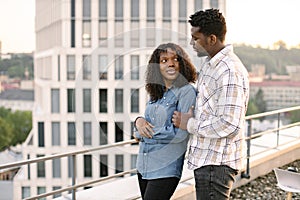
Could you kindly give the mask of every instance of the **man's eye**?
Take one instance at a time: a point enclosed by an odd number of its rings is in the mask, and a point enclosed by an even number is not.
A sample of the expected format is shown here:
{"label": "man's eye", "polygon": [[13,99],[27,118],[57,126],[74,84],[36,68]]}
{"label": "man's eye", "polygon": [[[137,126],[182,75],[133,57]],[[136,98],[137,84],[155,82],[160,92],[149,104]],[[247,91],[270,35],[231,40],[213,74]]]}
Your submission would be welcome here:
{"label": "man's eye", "polygon": [[178,62],[178,58],[174,58],[174,61],[177,62]]}
{"label": "man's eye", "polygon": [[168,62],[167,61],[166,59],[163,59],[159,62],[164,63]]}

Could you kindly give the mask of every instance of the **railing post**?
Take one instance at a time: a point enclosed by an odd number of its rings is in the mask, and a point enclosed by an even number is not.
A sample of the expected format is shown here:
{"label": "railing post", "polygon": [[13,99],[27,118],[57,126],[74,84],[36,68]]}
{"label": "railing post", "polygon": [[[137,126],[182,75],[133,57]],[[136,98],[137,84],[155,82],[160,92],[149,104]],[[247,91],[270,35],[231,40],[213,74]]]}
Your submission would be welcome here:
{"label": "railing post", "polygon": [[246,178],[249,179],[250,177],[250,151],[251,141],[250,136],[252,135],[251,130],[252,132],[252,119],[249,119],[248,123],[247,136],[247,142],[246,140],[247,146],[247,151],[246,168],[246,173],[244,172],[242,172],[241,176],[242,178]]}
{"label": "railing post", "polygon": [[276,130],[277,134],[277,146],[276,147],[280,146],[279,145],[279,134],[280,120],[280,113],[278,113],[277,116],[277,121],[278,119],[277,124],[277,132]]}
{"label": "railing post", "polygon": [[[72,155],[73,170],[72,179],[72,186],[75,186],[76,184],[76,173],[77,169],[76,164],[76,155]],[[74,189],[76,188],[72,189],[72,200],[76,200],[76,189]]]}

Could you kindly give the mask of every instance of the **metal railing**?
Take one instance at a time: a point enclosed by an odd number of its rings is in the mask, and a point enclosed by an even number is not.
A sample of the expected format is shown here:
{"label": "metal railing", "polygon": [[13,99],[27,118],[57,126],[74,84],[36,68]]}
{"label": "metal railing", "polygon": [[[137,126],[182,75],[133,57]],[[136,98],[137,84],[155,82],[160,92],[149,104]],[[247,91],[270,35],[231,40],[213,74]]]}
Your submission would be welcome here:
{"label": "metal railing", "polygon": [[[51,160],[58,158],[67,157],[71,156],[72,158],[74,168],[72,176],[72,186],[67,187],[49,192],[30,197],[24,200],[32,200],[41,198],[56,194],[59,194],[66,191],[72,191],[72,199],[76,200],[76,189],[87,186],[107,180],[122,176],[128,174],[134,173],[136,170],[134,169],[115,174],[113,175],[82,183],[76,183],[76,156],[90,152],[97,151],[110,148],[136,143],[135,139],[106,145],[93,148],[88,148],[83,150],[79,150],[66,153],[63,153],[47,156],[37,158],[0,165],[0,170],[14,167],[18,167],[23,165],[27,165],[44,161]],[[264,135],[276,132],[277,134],[277,143],[275,147],[270,147],[265,149],[265,151],[271,148],[276,148],[280,146],[279,141],[279,137],[280,131],[291,127],[300,126],[300,121],[295,123],[282,126],[280,126],[280,119],[282,114],[287,113],[293,111],[300,110],[300,106],[283,109],[247,116],[246,117],[247,124],[248,124],[246,141],[247,143],[247,154],[246,171],[242,173],[242,178],[250,178],[250,160],[251,140],[252,140]],[[253,120],[275,115],[277,115],[277,127],[273,129],[269,129],[264,131],[258,132],[253,133],[252,124]],[[193,177],[180,181],[183,182],[190,180]],[[136,197],[135,199],[140,198]]]}
{"label": "metal railing", "polygon": [[[286,108],[263,113],[246,116],[246,120],[248,125],[247,130],[247,135],[246,139],[247,145],[246,169],[246,171],[241,173],[241,177],[244,178],[250,178],[250,170],[251,144],[251,140],[252,140],[267,134],[276,133],[277,138],[276,139],[276,145],[271,147],[265,148],[264,150],[252,155],[252,156],[256,155],[260,153],[263,153],[271,149],[274,149],[279,147],[280,146],[285,145],[285,143],[279,144],[279,139],[280,131],[286,129],[297,126],[300,126],[300,121],[291,124],[280,126],[281,116],[283,114],[289,113],[290,112],[299,110],[300,112],[300,106],[296,106],[294,107]],[[276,117],[277,121],[277,127],[272,129],[264,130],[266,131],[257,132],[253,133],[253,129],[252,124],[253,120],[267,117],[271,117],[270,116]]]}

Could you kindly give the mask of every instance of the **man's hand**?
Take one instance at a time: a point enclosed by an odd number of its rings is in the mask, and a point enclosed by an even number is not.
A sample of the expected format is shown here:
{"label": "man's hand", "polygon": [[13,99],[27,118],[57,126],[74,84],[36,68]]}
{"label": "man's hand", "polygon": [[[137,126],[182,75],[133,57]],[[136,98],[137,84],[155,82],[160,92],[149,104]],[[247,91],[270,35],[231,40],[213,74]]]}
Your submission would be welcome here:
{"label": "man's hand", "polygon": [[187,123],[190,118],[193,117],[193,107],[191,107],[187,113],[183,113],[176,111],[175,110],[172,117],[172,121],[175,127],[179,128],[183,130],[187,130]]}
{"label": "man's hand", "polygon": [[139,133],[142,137],[152,138],[153,133],[154,135],[153,127],[154,127],[151,123],[147,122],[144,118],[138,118],[135,123],[136,128]]}

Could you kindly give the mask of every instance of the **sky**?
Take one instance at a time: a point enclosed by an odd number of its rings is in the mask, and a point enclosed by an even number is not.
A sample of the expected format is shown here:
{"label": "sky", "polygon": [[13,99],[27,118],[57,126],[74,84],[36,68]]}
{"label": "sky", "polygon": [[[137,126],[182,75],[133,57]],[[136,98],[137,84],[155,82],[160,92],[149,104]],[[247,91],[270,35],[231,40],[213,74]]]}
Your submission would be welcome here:
{"label": "sky", "polygon": [[[279,40],[283,40],[288,46],[296,46],[300,44],[300,35],[299,16],[300,0],[227,0],[227,10],[226,17],[228,29],[226,43],[243,43],[255,46],[270,47]],[[35,0],[0,0],[0,40],[2,43],[2,53],[26,53],[34,51],[35,47],[35,35],[34,31],[35,21]]]}

